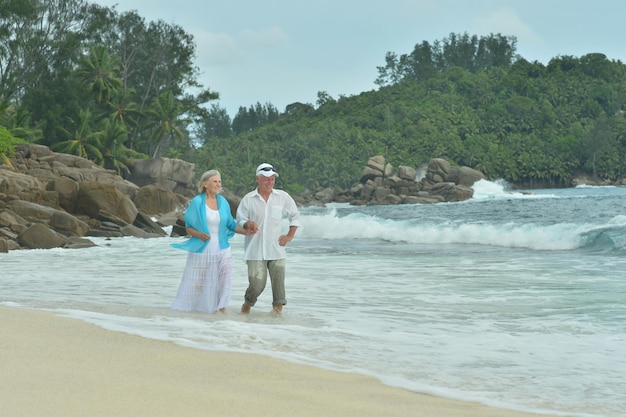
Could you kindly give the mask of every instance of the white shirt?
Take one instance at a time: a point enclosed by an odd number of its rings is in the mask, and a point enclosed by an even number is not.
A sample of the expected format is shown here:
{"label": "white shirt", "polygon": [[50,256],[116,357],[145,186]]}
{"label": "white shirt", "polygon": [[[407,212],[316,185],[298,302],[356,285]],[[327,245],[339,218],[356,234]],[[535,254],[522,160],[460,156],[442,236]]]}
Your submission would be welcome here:
{"label": "white shirt", "polygon": [[280,235],[288,234],[283,223],[283,218],[287,218],[288,226],[300,227],[299,214],[295,201],[285,191],[273,189],[266,203],[256,189],[243,196],[237,210],[237,222],[241,227],[250,220],[258,224],[259,229],[257,233],[252,235],[246,235],[244,242],[244,260],[273,260],[286,258],[286,252],[285,247],[280,246],[278,240]]}
{"label": "white shirt", "polygon": [[211,249],[215,253],[220,252],[219,241],[219,235],[220,215],[218,210],[214,210],[207,206],[206,207],[206,214],[207,224],[209,229],[209,233],[211,238],[207,247]]}

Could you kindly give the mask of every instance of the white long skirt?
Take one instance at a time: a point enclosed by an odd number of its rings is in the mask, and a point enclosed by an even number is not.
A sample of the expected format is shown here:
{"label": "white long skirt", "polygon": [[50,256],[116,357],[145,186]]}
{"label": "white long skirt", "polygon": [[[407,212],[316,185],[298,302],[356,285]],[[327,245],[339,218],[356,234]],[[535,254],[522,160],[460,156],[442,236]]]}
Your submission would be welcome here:
{"label": "white long skirt", "polygon": [[206,249],[201,253],[188,253],[186,264],[177,294],[171,305],[171,309],[183,311],[198,311],[210,313],[214,313],[220,309],[225,308],[229,303],[231,291],[232,265],[231,248],[215,250],[208,244]]}

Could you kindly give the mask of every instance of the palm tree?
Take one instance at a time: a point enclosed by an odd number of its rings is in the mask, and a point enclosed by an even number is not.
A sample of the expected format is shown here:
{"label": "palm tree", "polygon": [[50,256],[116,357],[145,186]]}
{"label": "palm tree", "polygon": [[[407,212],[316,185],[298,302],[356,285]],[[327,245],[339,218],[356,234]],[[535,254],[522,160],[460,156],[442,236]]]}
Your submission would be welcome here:
{"label": "palm tree", "polygon": [[114,120],[110,119],[104,119],[102,123],[102,130],[98,133],[99,141],[101,145],[101,158],[98,162],[103,168],[116,170],[120,176],[127,177],[129,173],[128,164],[131,159],[144,159],[148,157],[144,154],[128,148],[124,145],[127,139],[127,131],[125,126]]}
{"label": "palm tree", "polygon": [[36,126],[31,128],[31,118],[30,114],[26,108],[4,101],[6,102],[0,103],[0,125],[4,125],[13,137],[29,142],[36,142],[42,138],[42,130]]}
{"label": "palm tree", "polygon": [[182,105],[174,96],[171,91],[166,91],[153,100],[150,106],[146,112],[147,122],[145,126],[146,130],[151,130],[150,142],[154,147],[152,154],[153,158],[158,157],[164,147],[170,139],[178,140],[182,140],[185,136],[184,128],[183,124],[190,121],[181,118],[182,110]]}
{"label": "palm tree", "polygon": [[127,126],[136,124],[136,117],[141,115],[141,112],[137,103],[131,101],[134,94],[133,90],[126,90],[114,95],[107,103],[110,110],[109,117],[123,125]]}
{"label": "palm tree", "polygon": [[102,130],[98,134],[101,145],[101,159],[97,162],[106,169],[114,169],[120,174],[128,168],[126,167],[125,148],[124,143],[127,138],[127,132],[125,127],[119,123],[109,119],[104,119],[102,123]]}
{"label": "palm tree", "polygon": [[9,158],[14,155],[15,149],[15,144],[17,141],[15,137],[11,135],[7,128],[1,125],[0,126],[0,162],[3,162],[12,169],[14,168]]}
{"label": "palm tree", "polygon": [[87,84],[88,88],[95,96],[97,104],[101,104],[106,102],[111,99],[122,86],[122,80],[116,76],[120,66],[118,58],[112,57],[104,46],[100,45],[91,48],[89,56],[83,57],[78,68],[77,72],[83,81]]}
{"label": "palm tree", "polygon": [[30,115],[26,109],[9,103],[7,100],[0,104],[0,160],[12,169],[14,168],[9,158],[13,156],[16,144],[24,142],[34,142],[42,137],[41,129],[29,127],[30,123]]}
{"label": "palm tree", "polygon": [[92,118],[90,110],[80,110],[78,123],[70,121],[74,126],[74,130],[71,132],[62,127],[58,127],[62,134],[69,139],[52,145],[52,149],[56,151],[70,154],[96,161],[102,160],[102,155],[100,151],[101,145],[99,139],[99,133],[92,130],[91,125]]}
{"label": "palm tree", "polygon": [[124,90],[123,92],[119,92],[113,96],[111,100],[107,101],[108,113],[108,117],[112,120],[122,125],[127,129],[128,135],[128,146],[130,149],[134,149],[134,140],[138,133],[138,122],[143,114],[137,103],[131,100],[135,91],[132,90]]}

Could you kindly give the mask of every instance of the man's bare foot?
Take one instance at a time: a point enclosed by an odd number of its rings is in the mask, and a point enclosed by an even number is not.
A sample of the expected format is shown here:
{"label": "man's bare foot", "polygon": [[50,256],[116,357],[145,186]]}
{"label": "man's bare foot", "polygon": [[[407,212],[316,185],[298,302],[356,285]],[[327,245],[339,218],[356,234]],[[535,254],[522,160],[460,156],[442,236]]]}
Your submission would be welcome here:
{"label": "man's bare foot", "polygon": [[241,308],[241,312],[242,314],[246,314],[250,313],[251,307],[249,304],[245,303],[244,302]]}
{"label": "man's bare foot", "polygon": [[278,316],[282,316],[282,305],[276,305],[273,307],[272,314]]}

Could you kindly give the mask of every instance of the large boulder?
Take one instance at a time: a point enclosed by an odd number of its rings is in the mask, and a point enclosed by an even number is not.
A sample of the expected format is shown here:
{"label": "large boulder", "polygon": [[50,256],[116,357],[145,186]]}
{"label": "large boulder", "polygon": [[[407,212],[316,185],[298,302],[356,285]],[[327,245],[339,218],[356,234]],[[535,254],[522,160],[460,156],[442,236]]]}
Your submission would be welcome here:
{"label": "large boulder", "polygon": [[426,177],[431,183],[451,182],[457,185],[462,185],[470,187],[476,182],[481,179],[484,179],[484,174],[478,171],[468,167],[453,167],[446,159],[436,158],[429,161]]}
{"label": "large boulder", "polygon": [[35,223],[17,237],[17,242],[23,247],[30,249],[46,249],[62,247],[71,242],[68,239],[40,223]]}
{"label": "large boulder", "polygon": [[107,170],[99,166],[94,164],[87,168],[83,168],[72,166],[70,167],[56,161],[50,164],[53,168],[51,173],[52,177],[47,182],[55,178],[68,178],[78,183],[89,182],[97,182],[114,186],[122,193],[132,198],[139,188],[137,185],[120,177],[114,170]]}
{"label": "large boulder", "polygon": [[45,190],[44,186],[39,179],[30,175],[12,171],[4,168],[0,168],[0,193],[11,195],[19,196],[22,194],[27,194],[36,190]]}
{"label": "large boulder", "polygon": [[227,189],[222,189],[221,193],[226,199],[228,201],[233,218],[236,218],[236,212],[239,205],[241,201],[241,197],[238,196],[234,194],[234,193]]}
{"label": "large boulder", "polygon": [[51,164],[53,168],[64,168],[69,167],[78,168],[82,170],[94,170],[92,169],[105,170],[93,162],[87,159],[77,156],[69,154],[59,153],[52,153],[50,154],[39,158],[39,162],[47,162]]}
{"label": "large boulder", "polygon": [[0,204],[0,228],[0,239],[8,239],[8,247],[11,248],[17,237],[17,235],[25,231],[30,223],[25,219],[19,216],[9,209],[4,205]]}
{"label": "large boulder", "polygon": [[152,215],[168,213],[179,209],[186,204],[186,201],[179,195],[159,184],[149,184],[139,189],[134,198],[133,201],[139,211]]}
{"label": "large boulder", "polygon": [[443,197],[445,201],[450,202],[457,202],[466,200],[470,199],[473,195],[473,188],[461,185],[457,185],[451,182],[444,182],[442,183],[438,183],[432,186],[430,190],[430,194],[439,195]]}
{"label": "large boulder", "polygon": [[38,179],[45,189],[49,182],[62,178],[70,179],[78,183],[89,181],[113,184],[124,194],[132,197],[139,187],[135,184],[122,178],[116,171],[103,168],[91,161],[77,156],[52,152],[48,147],[32,144],[19,144],[16,148],[16,154],[11,160],[16,172]]}
{"label": "large boulder", "polygon": [[90,240],[84,238],[71,236],[67,238],[69,242],[63,247],[69,249],[74,249],[87,248],[96,246],[96,244]]}
{"label": "large boulder", "polygon": [[439,158],[434,159],[430,160],[425,178],[433,183],[447,182],[446,179],[449,174],[451,169],[451,165],[447,160]]}
{"label": "large boulder", "polygon": [[416,181],[417,171],[415,168],[406,166],[399,166],[398,169],[398,176],[402,179],[412,181]]}
{"label": "large boulder", "polygon": [[158,184],[176,193],[189,196],[193,194],[194,186],[193,182],[195,175],[195,164],[178,159],[162,158],[152,158],[150,159],[134,160],[129,164],[130,174],[130,180],[141,187],[150,184]]}
{"label": "large boulder", "polygon": [[325,204],[328,203],[332,202],[334,199],[334,190],[331,188],[325,188],[321,189],[315,193],[315,199]]}
{"label": "large boulder", "polygon": [[98,219],[102,212],[109,213],[120,218],[129,224],[133,223],[138,212],[136,207],[129,197],[123,194],[113,185],[96,182],[84,182],[80,184],[77,198],[76,209],[77,213],[86,215],[93,218]]}
{"label": "large boulder", "polygon": [[21,143],[16,146],[17,154],[23,155],[23,160],[38,160],[44,157],[49,156],[55,153],[48,147],[44,145],[40,145],[31,143]]}
{"label": "large boulder", "polygon": [[66,236],[83,236],[88,232],[89,228],[88,224],[80,220],[74,216],[64,211],[58,210],[47,206],[43,206],[35,203],[22,200],[15,200],[7,203],[6,208],[10,210],[9,215],[12,213],[16,216],[13,218],[17,221],[22,218],[32,223],[40,223],[45,225]]}
{"label": "large boulder", "polygon": [[393,167],[391,164],[387,163],[384,157],[380,155],[369,158],[365,167],[364,168],[359,181],[364,184],[370,180],[374,180],[377,178],[385,178],[391,176],[393,173]]}
{"label": "large boulder", "polygon": [[454,174],[449,176],[448,180],[455,183],[455,184],[470,187],[475,183],[480,180],[485,178],[483,173],[477,170],[464,166],[459,167],[455,167]]}
{"label": "large boulder", "polygon": [[5,205],[4,209],[0,213],[0,227],[5,227],[10,228],[20,224],[25,225],[29,223],[27,220],[18,215],[9,208],[8,209]]}
{"label": "large boulder", "polygon": [[57,200],[60,207],[71,213],[75,211],[76,202],[76,198],[78,194],[79,187],[79,183],[67,177],[56,177],[47,183],[46,188],[47,191],[52,191],[57,193]]}
{"label": "large boulder", "polygon": [[139,212],[133,224],[135,227],[139,227],[146,234],[151,234],[157,236],[165,236],[166,234],[162,227],[158,223],[148,216],[141,212]]}
{"label": "large boulder", "polygon": [[[79,238],[84,235],[109,237],[124,236],[128,234],[150,237],[164,235],[163,226],[152,220],[149,216],[172,212],[179,212],[196,192],[193,182],[193,164],[178,160],[159,159],[137,164],[144,167],[145,189],[123,177],[115,170],[106,169],[86,159],[77,156],[52,152],[47,146],[31,144],[19,144],[8,165],[0,165],[0,239],[7,241],[8,250],[49,245],[25,243],[21,246],[16,237],[21,235],[24,243],[32,232],[26,233],[34,224],[38,224],[71,239],[64,247],[85,247],[93,244],[88,240]],[[234,198],[229,200],[233,214],[239,201]],[[146,209],[146,213],[140,213],[135,201]],[[186,193],[176,193],[178,187]],[[172,189],[159,184],[169,184]],[[52,247],[60,243],[53,241]]]}

